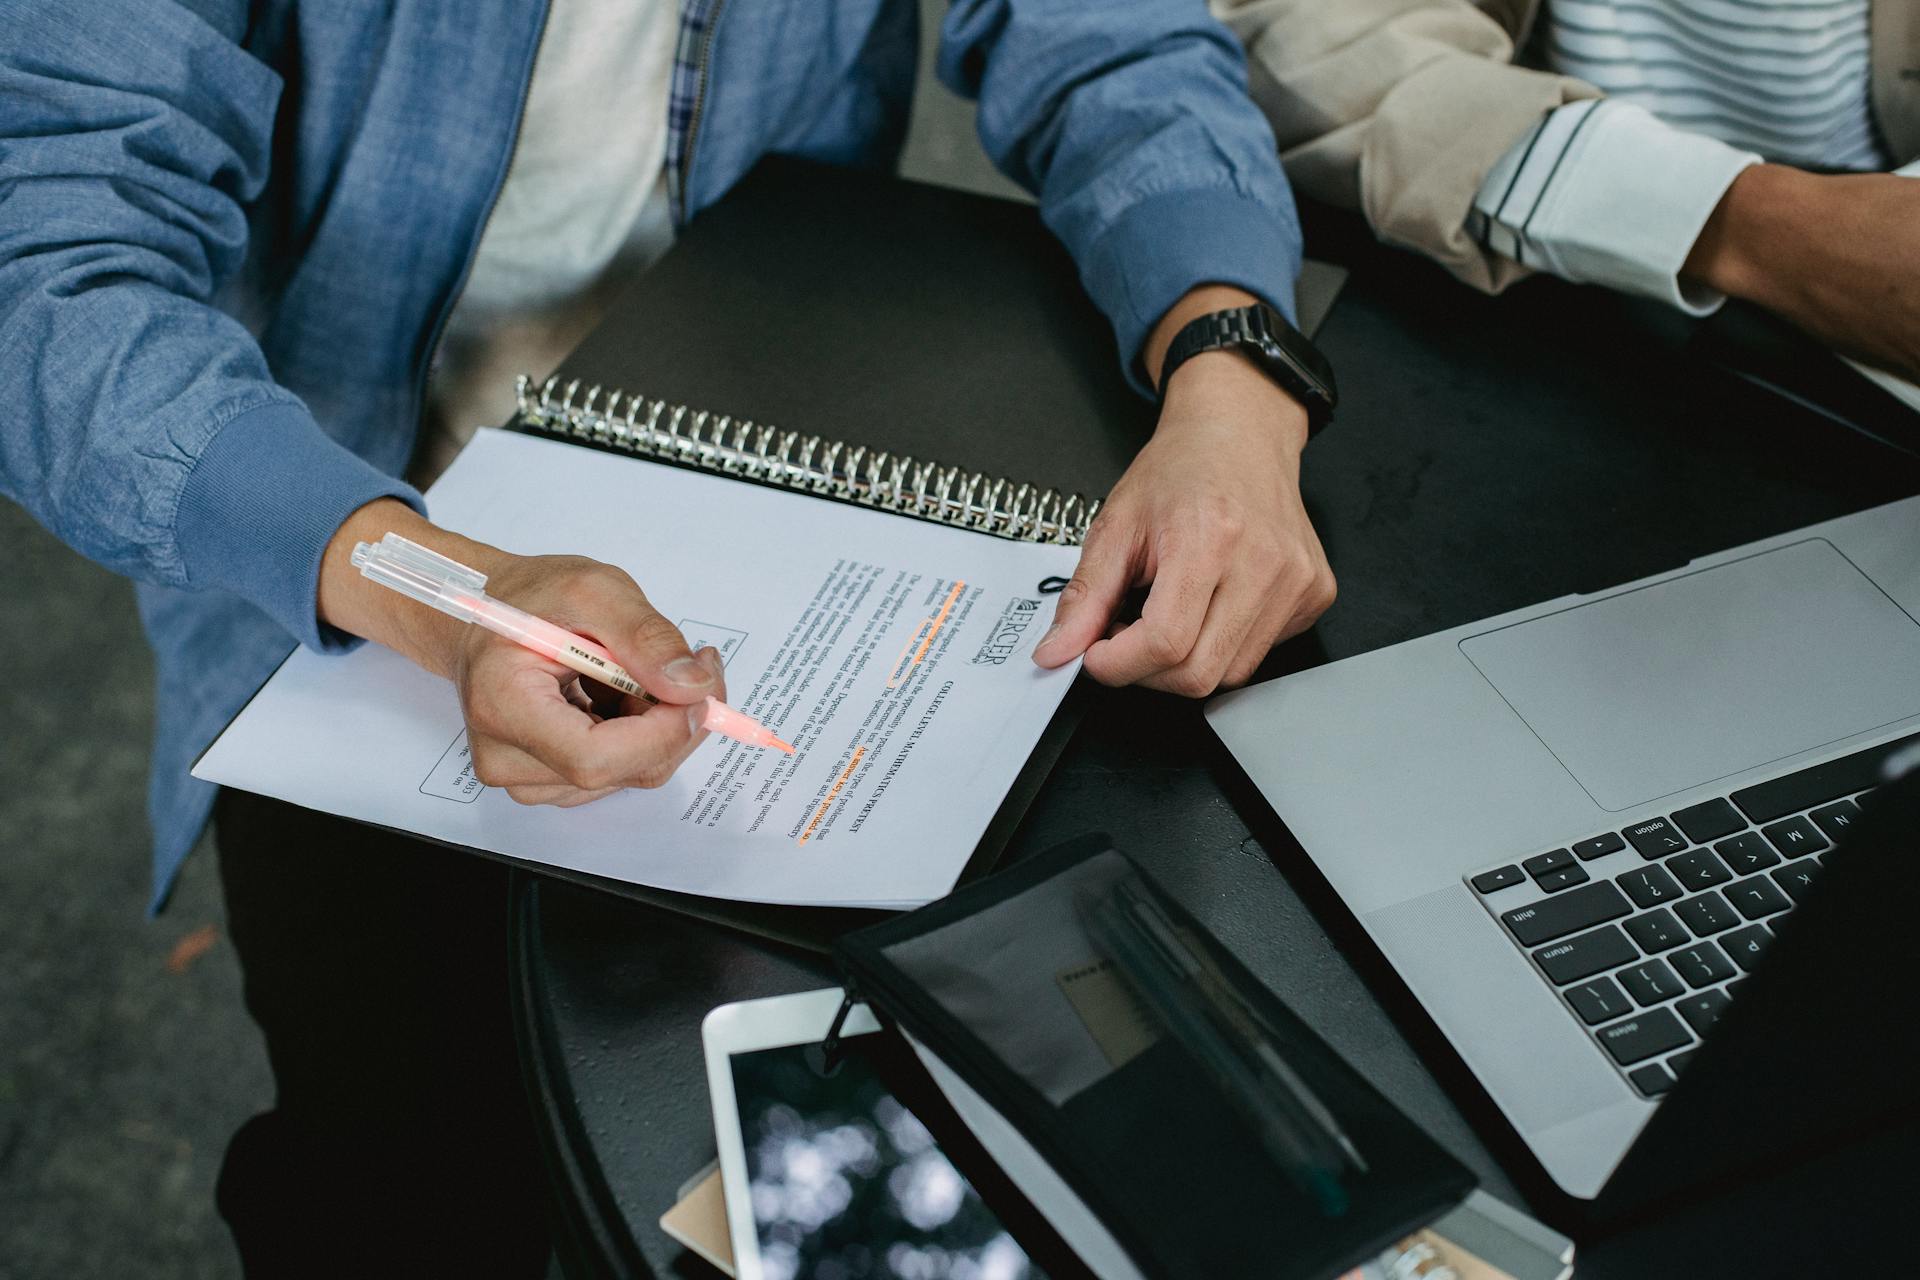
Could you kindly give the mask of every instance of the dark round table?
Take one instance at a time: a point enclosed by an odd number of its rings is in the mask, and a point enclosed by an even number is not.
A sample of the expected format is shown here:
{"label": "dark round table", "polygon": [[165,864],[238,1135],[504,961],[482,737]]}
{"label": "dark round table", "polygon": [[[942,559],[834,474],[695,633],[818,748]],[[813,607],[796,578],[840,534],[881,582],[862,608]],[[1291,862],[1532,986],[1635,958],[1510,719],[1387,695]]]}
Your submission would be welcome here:
{"label": "dark round table", "polygon": [[[1307,453],[1307,495],[1342,587],[1340,601],[1314,632],[1275,651],[1261,678],[1361,652],[1571,592],[1592,590],[1679,565],[1693,557],[1920,491],[1916,461],[1728,374],[1711,359],[1713,335],[1660,307],[1539,279],[1494,300],[1477,296],[1411,256],[1377,249],[1348,221],[1308,228],[1314,252],[1351,264],[1353,276],[1318,340],[1337,368],[1343,397],[1337,422]],[[1198,705],[1144,692],[1095,690],[1080,727],[1009,846],[1012,859],[1089,831],[1107,831],[1343,1055],[1480,1176],[1485,1188],[1560,1223],[1569,1213],[1470,1074],[1204,726]],[[565,883],[523,875],[515,892],[518,1003],[524,1052],[550,1151],[569,1275],[712,1275],[658,1228],[678,1188],[714,1155],[699,1035],[701,1017],[718,1003],[833,984],[825,957]],[[1649,1274],[1630,1248],[1585,1250],[1582,1276]]]}

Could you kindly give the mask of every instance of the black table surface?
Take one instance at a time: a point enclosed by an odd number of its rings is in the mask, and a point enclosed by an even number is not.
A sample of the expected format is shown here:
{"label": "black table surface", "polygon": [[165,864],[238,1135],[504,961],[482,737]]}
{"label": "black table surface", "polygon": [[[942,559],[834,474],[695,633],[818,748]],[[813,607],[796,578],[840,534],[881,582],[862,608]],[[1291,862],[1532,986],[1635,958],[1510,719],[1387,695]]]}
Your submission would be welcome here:
{"label": "black table surface", "polygon": [[[1486,299],[1411,256],[1376,247],[1350,218],[1317,213],[1309,218],[1309,252],[1346,264],[1353,274],[1318,339],[1337,370],[1343,398],[1336,423],[1306,454],[1305,493],[1340,583],[1339,601],[1315,630],[1275,651],[1259,678],[1349,656],[1571,592],[1589,591],[1683,564],[1693,557],[1920,492],[1920,463],[1729,375],[1708,360],[1698,326],[1661,307],[1542,279]],[[1582,1238],[1582,1276],[1645,1275],[1644,1250],[1583,1240],[1573,1205],[1553,1189],[1481,1089],[1204,725],[1199,705],[1143,691],[1101,691],[1008,848],[1014,858],[1089,831],[1107,831],[1345,1057],[1480,1176],[1483,1186]],[[569,1268],[583,1274],[714,1275],[661,1231],[657,1218],[714,1152],[699,1032],[700,1019],[717,1004],[832,984],[826,958],[564,883],[526,879],[517,898],[524,1039],[569,1228]],[[940,370],[925,370],[924,395],[941,394]]]}

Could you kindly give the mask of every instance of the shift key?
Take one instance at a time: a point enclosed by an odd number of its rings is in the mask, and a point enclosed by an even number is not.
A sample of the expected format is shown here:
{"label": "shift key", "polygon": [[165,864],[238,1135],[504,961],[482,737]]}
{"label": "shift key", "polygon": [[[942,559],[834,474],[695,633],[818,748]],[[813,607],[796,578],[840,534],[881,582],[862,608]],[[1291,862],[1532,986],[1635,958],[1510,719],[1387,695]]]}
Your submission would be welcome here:
{"label": "shift key", "polygon": [[1531,947],[1629,914],[1633,907],[1611,881],[1602,881],[1561,893],[1542,901],[1505,912],[1500,918],[1521,945]]}

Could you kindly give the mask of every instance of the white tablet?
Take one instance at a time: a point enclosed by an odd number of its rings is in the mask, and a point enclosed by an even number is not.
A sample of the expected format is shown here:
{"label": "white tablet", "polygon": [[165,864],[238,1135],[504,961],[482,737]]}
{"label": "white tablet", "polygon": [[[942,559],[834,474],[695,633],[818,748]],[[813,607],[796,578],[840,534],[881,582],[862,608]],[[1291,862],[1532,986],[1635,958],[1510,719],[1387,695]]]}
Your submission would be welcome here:
{"label": "white tablet", "polygon": [[865,1005],[853,1008],[843,1029],[843,1051],[833,1071],[824,1070],[820,1047],[844,996],[838,988],[720,1006],[704,1019],[703,1038],[729,1232],[738,1280],[790,1280],[834,1275],[878,1279],[968,1275],[982,1280],[1040,1280],[1040,1272],[935,1144],[925,1127],[893,1098],[861,1051],[861,1040],[879,1029]]}

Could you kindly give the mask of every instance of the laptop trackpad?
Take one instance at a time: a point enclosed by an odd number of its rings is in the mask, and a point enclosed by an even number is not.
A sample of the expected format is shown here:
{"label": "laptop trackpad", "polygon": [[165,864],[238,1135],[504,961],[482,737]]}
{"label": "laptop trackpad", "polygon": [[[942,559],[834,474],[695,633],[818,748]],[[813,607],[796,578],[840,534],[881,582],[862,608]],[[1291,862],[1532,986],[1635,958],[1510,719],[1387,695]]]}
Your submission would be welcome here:
{"label": "laptop trackpad", "polygon": [[1459,648],[1602,808],[1617,812],[1920,713],[1920,626],[1825,539],[1809,540],[1464,639]]}

